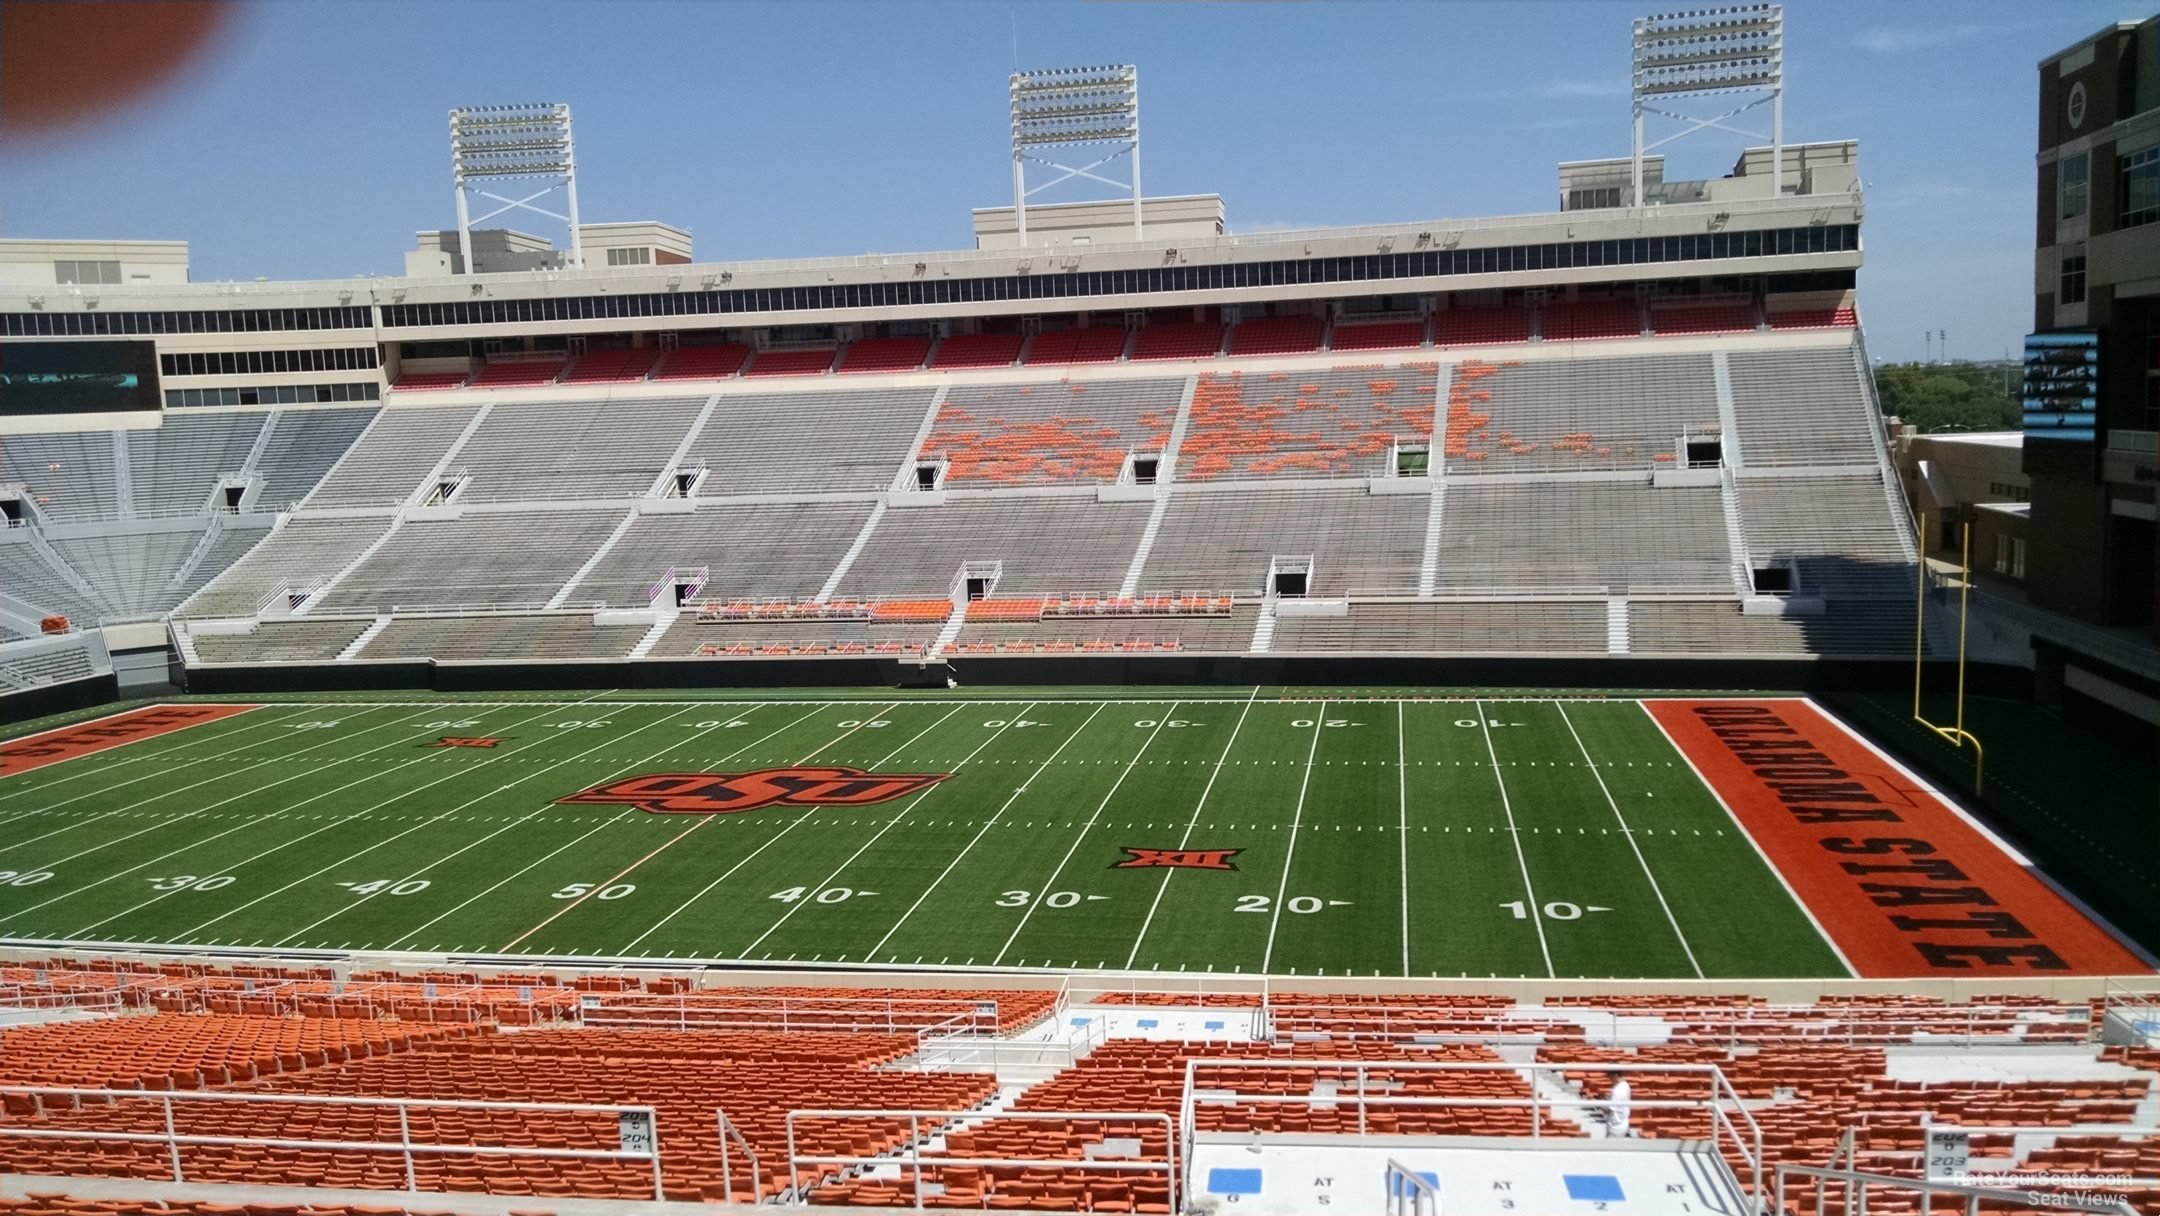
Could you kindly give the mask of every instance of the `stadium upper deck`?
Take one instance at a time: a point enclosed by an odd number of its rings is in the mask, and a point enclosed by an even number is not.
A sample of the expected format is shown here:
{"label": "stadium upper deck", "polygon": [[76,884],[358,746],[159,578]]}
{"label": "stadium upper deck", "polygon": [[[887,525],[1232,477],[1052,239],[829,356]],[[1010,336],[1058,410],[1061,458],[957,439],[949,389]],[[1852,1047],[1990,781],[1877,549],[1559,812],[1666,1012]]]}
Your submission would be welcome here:
{"label": "stadium upper deck", "polygon": [[1861,196],[1853,143],[1787,146],[1787,194],[1771,197],[1764,148],[1743,157],[1733,176],[1709,182],[1666,184],[1682,201],[1646,207],[1595,207],[1595,169],[1624,161],[1562,167],[1573,208],[1539,214],[1117,243],[421,278],[0,288],[0,337],[152,336],[162,351],[290,348],[369,340],[389,343],[463,337],[575,335],[624,332],[806,325],[855,326],[1076,312],[1103,312],[1540,289],[1553,293],[1592,284],[1686,285],[1709,279],[1760,278],[1770,291],[1848,290],[1860,261]]}

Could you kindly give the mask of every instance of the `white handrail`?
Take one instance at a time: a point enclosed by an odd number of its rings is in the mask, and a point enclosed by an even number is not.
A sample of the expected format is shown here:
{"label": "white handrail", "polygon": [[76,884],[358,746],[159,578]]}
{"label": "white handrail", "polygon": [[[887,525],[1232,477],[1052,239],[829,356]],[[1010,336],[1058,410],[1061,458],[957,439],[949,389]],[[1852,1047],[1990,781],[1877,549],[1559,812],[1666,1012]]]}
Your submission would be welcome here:
{"label": "white handrail", "polygon": [[[1188,1170],[1192,1140],[1197,1135],[1196,1114],[1199,1105],[1340,1107],[1354,1102],[1359,1136],[1367,1133],[1369,1108],[1529,1108],[1532,1119],[1531,1139],[1544,1139],[1547,1109],[1613,1110],[1613,1099],[1550,1096],[1539,1093],[1534,1083],[1524,1097],[1410,1096],[1372,1087],[1367,1080],[1370,1073],[1443,1072],[1505,1072],[1519,1075],[1540,1070],[1620,1073],[1702,1075],[1708,1079],[1708,1093],[1701,1099],[1646,1098],[1629,1100],[1629,1109],[1706,1109],[1711,1115],[1714,1131],[1728,1131],[1737,1149],[1750,1166],[1749,1197],[1760,1198],[1763,1159],[1762,1130],[1720,1068],[1712,1064],[1603,1063],[1523,1064],[1500,1061],[1384,1061],[1317,1058],[1187,1058],[1181,1118]],[[1229,1068],[1332,1071],[1352,1074],[1356,1088],[1327,1094],[1242,1094],[1233,1089],[1201,1088],[1199,1072]]]}
{"label": "white handrail", "polygon": [[[185,1182],[179,1148],[183,1145],[243,1146],[402,1154],[408,1191],[415,1190],[415,1154],[430,1154],[640,1161],[651,1161],[654,1200],[664,1199],[656,1108],[649,1105],[627,1105],[446,1099],[376,1098],[270,1092],[187,1091],[0,1085],[0,1095],[31,1096],[42,1112],[44,1095],[94,1099],[107,1104],[130,1100],[156,1100],[163,1109],[163,1132],[133,1132],[77,1127],[50,1129],[0,1125],[0,1138],[159,1143],[167,1145],[175,1183]],[[625,1148],[612,1150],[414,1142],[410,1136],[409,1111],[416,1107],[430,1109],[478,1109],[535,1112],[641,1115],[652,1134],[650,1149]],[[176,1131],[174,1103],[263,1103],[322,1106],[392,1108],[398,1112],[401,1133],[398,1141],[352,1141],[208,1135]]]}
{"label": "white handrail", "polygon": [[[580,1002],[583,1022],[591,1026],[691,1029],[772,1029],[777,1016],[779,1030],[876,1030],[881,1020],[884,1032],[922,1034],[929,1032],[995,1034],[1001,1023],[997,1000],[949,997],[863,997],[775,995],[731,995],[710,991],[677,993],[671,1002],[664,994],[584,994]],[[606,997],[634,995],[635,999],[610,1002]],[[834,1018],[852,1019],[847,1024],[835,1024]]]}
{"label": "white handrail", "polygon": [[2044,1024],[2072,1025],[2085,1035],[2095,1023],[2085,1003],[2015,1004],[1976,1003],[1925,1008],[1846,1006],[1691,1007],[1684,1004],[1636,1010],[1586,1006],[1368,1006],[1316,998],[1277,997],[1268,1008],[1271,1041],[1327,1039],[1475,1043],[1544,1043],[1549,1029],[1577,1027],[1611,1045],[1626,1045],[1625,1024],[1630,1021],[1660,1023],[1641,1042],[1723,1042],[1726,1046],[1804,1044],[1884,1045],[1952,1041],[1967,1045],[2047,1045],[2060,1040],[2018,1037],[2015,1032]]}
{"label": "white handrail", "polygon": [[1421,1174],[1408,1168],[1391,1157],[1386,1161],[1387,1209],[1390,1216],[1439,1216],[1439,1190]]}
{"label": "white handrail", "polygon": [[715,1111],[721,1159],[722,1183],[726,1203],[734,1203],[733,1174],[729,1146],[731,1139],[746,1157],[750,1174],[751,1203],[759,1202],[762,1183],[762,1170],[755,1150],[721,1108]]}
{"label": "white handrail", "polygon": [[[1163,1174],[1167,1186],[1170,1211],[1181,1211],[1178,1201],[1180,1161],[1176,1158],[1177,1130],[1168,1116],[1158,1112],[968,1111],[913,1109],[806,1109],[789,1111],[786,1118],[791,1188],[803,1165],[839,1165],[904,1164],[908,1167],[916,1210],[922,1211],[923,1119],[941,1120],[956,1124],[973,1120],[1004,1121],[1120,1123],[1162,1126],[1171,1157],[1158,1162],[1137,1158],[1084,1158],[1080,1159],[934,1156],[927,1162],[932,1168],[1017,1166],[1090,1171]],[[797,1152],[795,1126],[797,1117],[809,1119],[867,1118],[909,1120],[908,1155],[904,1162],[892,1154],[804,1155]]]}

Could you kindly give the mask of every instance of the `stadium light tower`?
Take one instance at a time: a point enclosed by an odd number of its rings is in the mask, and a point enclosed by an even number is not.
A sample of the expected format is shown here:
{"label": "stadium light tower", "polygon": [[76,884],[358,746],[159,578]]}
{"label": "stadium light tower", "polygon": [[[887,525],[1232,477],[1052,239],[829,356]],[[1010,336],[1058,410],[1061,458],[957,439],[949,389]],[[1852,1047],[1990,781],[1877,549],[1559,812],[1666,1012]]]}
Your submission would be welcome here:
{"label": "stadium light tower", "polygon": [[[1643,206],[1643,160],[1646,152],[1711,127],[1756,139],[1768,139],[1772,149],[1771,171],[1773,198],[1782,192],[1782,5],[1759,3],[1720,8],[1691,10],[1635,19],[1633,26],[1632,79],[1633,123],[1631,174],[1634,206]],[[1771,107],[1771,132],[1767,135],[1727,125],[1727,121],[1765,104]],[[1684,129],[1645,146],[1645,115],[1655,115],[1685,124]],[[1739,104],[1707,118],[1689,113],[1678,103],[1705,96]]]}
{"label": "stadium light tower", "polygon": [[[1131,192],[1134,240],[1141,239],[1143,232],[1137,80],[1137,67],[1124,65],[1015,72],[1010,78],[1015,214],[1019,242],[1025,246],[1027,198],[1078,176]],[[1041,149],[1108,146],[1111,150],[1089,163],[1076,168],[1039,155]],[[1026,186],[1025,163],[1030,160],[1062,173],[1031,190]],[[1129,182],[1118,182],[1093,171],[1122,156],[1129,156]]]}
{"label": "stadium light tower", "polygon": [[[567,104],[541,103],[470,107],[450,110],[449,117],[461,257],[467,274],[474,273],[471,227],[513,209],[525,209],[565,222],[569,228],[569,266],[583,269],[570,108]],[[477,182],[553,180],[523,198],[511,198],[482,189]],[[559,188],[566,192],[567,216],[532,204],[536,200]],[[476,218],[469,217],[468,194],[476,194],[502,205]]]}

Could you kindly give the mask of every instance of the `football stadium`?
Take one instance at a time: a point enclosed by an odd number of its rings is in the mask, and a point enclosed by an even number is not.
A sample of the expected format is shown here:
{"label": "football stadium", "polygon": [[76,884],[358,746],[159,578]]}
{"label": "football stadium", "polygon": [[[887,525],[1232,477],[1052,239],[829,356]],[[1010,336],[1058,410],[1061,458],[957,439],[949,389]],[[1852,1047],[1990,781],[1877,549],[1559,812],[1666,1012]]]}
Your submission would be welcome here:
{"label": "football stadium", "polygon": [[[566,1216],[813,1207],[1144,1213],[1829,1216],[2160,1211],[2160,652],[2154,651],[2153,428],[2160,308],[2139,239],[2160,257],[2160,18],[2111,26],[2041,62],[2040,314],[2020,368],[2023,434],[1927,437],[1889,417],[1859,313],[1867,192],[1857,141],[1786,138],[1784,10],[1754,3],[1643,17],[1583,35],[1629,45],[1635,138],[1626,156],[1567,162],[1524,214],[1233,232],[1221,196],[1143,193],[1136,65],[1015,70],[1009,78],[1013,203],[973,211],[973,249],[756,261],[704,261],[671,223],[580,223],[570,104],[478,104],[449,114],[457,227],[420,232],[402,277],[191,283],[182,241],[0,240],[0,1216]],[[1750,138],[1723,177],[1667,177],[1665,145],[1709,129]],[[2016,503],[1962,488],[1991,450],[2019,461]],[[498,220],[514,210],[568,225],[563,247]],[[1076,180],[1109,200],[1040,198]]]}

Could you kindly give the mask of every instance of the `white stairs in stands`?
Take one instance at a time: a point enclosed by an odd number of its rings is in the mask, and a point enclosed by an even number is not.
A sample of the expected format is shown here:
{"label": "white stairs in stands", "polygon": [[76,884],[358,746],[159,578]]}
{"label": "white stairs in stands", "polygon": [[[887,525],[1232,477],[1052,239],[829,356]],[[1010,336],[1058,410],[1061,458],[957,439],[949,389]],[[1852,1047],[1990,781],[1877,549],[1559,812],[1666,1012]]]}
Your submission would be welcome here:
{"label": "white stairs in stands", "polygon": [[1255,627],[1247,649],[1251,653],[1267,653],[1270,649],[1277,622],[1275,613],[1276,601],[1271,598],[1263,600],[1255,623]]}
{"label": "white stairs in stands", "polygon": [[634,506],[626,512],[615,529],[587,559],[552,595],[544,606],[551,610],[561,608],[571,593],[600,563],[640,517],[640,511]]}
{"label": "white stairs in stands", "polygon": [[941,628],[939,633],[927,652],[927,658],[940,658],[945,650],[954,642],[966,621],[965,609],[956,606]]}
{"label": "white stairs in stands", "polygon": [[122,519],[136,518],[135,499],[135,490],[131,459],[127,440],[129,432],[125,430],[114,430],[111,435],[113,467],[117,501],[118,517]]}
{"label": "white stairs in stands", "polygon": [[1118,594],[1122,597],[1132,597],[1136,595],[1143,571],[1170,504],[1170,496],[1166,488],[1158,488],[1158,493],[1127,570],[1121,581]]}
{"label": "white stairs in stands", "polygon": [[393,619],[389,614],[380,615],[335,657],[337,662],[348,662],[354,660],[368,644],[388,628]]}
{"label": "white stairs in stands", "polygon": [[664,635],[675,622],[680,613],[675,611],[663,611],[653,625],[632,648],[626,657],[632,660],[642,659],[648,656]]}
{"label": "white stairs in stands", "polygon": [[371,557],[400,530],[405,520],[402,508],[398,514],[394,515],[388,528],[328,579],[319,584],[308,596],[307,600],[292,611],[294,616],[304,616],[330,592],[339,582]]}
{"label": "white stairs in stands", "polygon": [[1630,641],[1628,603],[1624,597],[1612,597],[1607,600],[1607,619],[1606,623],[1608,654],[1624,655],[1630,652]]}
{"label": "white stairs in stands", "polygon": [[822,604],[828,602],[869,541],[888,509],[885,502],[881,501],[876,504],[850,547],[842,557],[814,597],[814,602]]}
{"label": "white stairs in stands", "polygon": [[1745,597],[1753,594],[1751,561],[1749,556],[1738,502],[1733,468],[1729,464],[1720,469],[1721,510],[1728,543],[1729,559],[1735,590],[1738,595]]}

